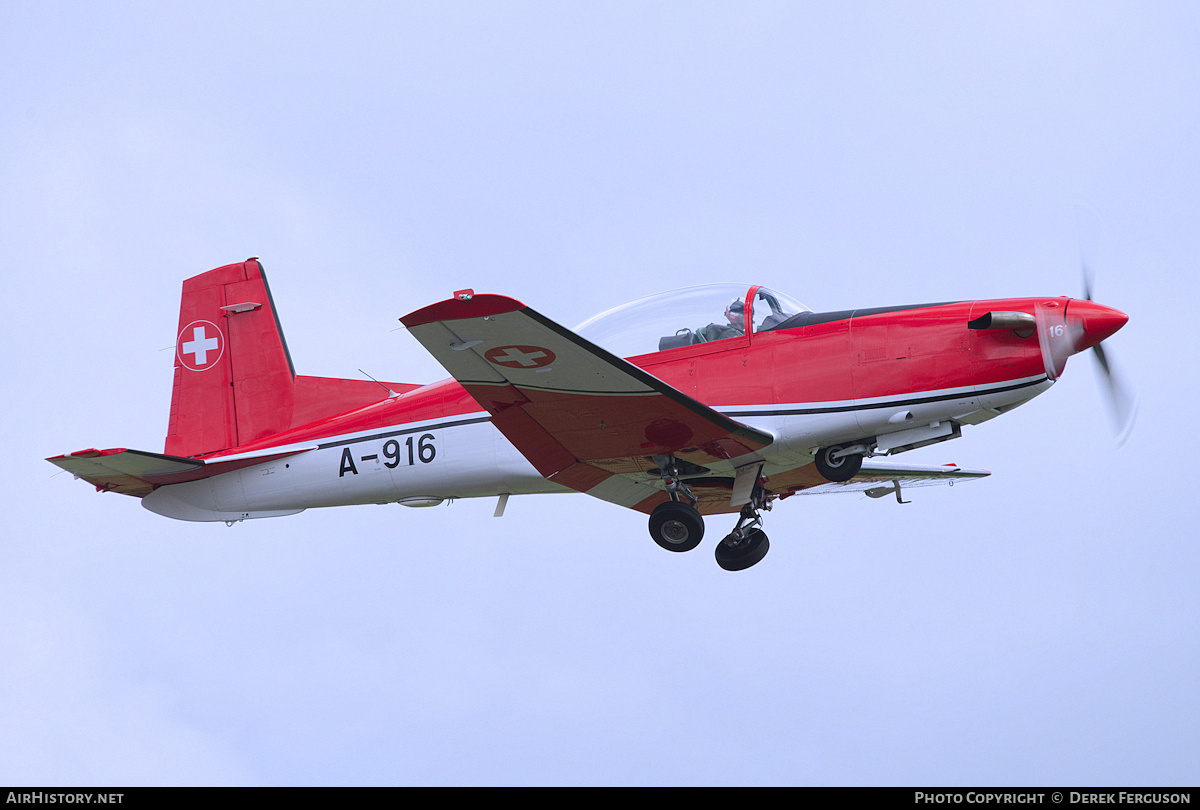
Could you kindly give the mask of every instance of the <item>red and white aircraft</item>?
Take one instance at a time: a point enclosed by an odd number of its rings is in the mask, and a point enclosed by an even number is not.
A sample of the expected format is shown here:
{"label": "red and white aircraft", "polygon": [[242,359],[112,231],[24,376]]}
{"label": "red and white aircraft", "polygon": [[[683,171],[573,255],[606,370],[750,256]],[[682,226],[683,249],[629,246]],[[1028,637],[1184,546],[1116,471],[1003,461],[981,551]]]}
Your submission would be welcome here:
{"label": "red and white aircraft", "polygon": [[652,539],[673,552],[693,549],[704,535],[703,515],[737,513],[737,525],[716,547],[717,562],[729,571],[748,568],[769,549],[759,513],[791,495],[853,490],[901,500],[901,488],[984,477],[986,470],[904,465],[871,460],[961,436],[962,427],[988,421],[1050,388],[1070,355],[1092,347],[1107,373],[1101,342],[1126,324],[1127,315],[1084,299],[1030,298],[942,303],[818,313],[763,286],[712,285],[658,295],[601,314],[571,331],[512,298],[463,292],[400,318],[409,331],[453,376],[427,386],[296,375],[260,263],[254,258],[189,278],[183,285],[170,420],[164,453],[93,448],[47,460],[104,490],[135,496],[151,511],[180,520],[229,522],[298,513],[306,508],[392,502],[423,507],[454,498],[498,497],[497,517],[511,494],[577,491],[648,514]]}

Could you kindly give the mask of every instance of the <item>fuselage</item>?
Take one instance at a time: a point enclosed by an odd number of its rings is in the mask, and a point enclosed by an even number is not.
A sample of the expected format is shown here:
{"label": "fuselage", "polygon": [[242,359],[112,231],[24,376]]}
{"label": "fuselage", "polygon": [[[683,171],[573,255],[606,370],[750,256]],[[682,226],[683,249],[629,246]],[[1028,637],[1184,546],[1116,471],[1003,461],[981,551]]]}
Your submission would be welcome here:
{"label": "fuselage", "polygon": [[[1028,313],[1056,311],[1061,321],[1069,306],[1096,306],[1067,299],[1026,298],[945,303],[826,313],[806,313],[778,328],[631,357],[629,361],[687,395],[743,423],[769,433],[775,441],[761,454],[768,480],[811,464],[816,447],[862,441],[880,452],[895,452],[959,436],[962,426],[984,422],[1049,389],[1066,359],[1043,330],[968,328],[968,324],[988,312]],[[293,513],[310,507],[397,502],[423,506],[449,498],[571,491],[544,479],[491,423],[489,415],[455,380],[444,380],[204,458],[211,462],[273,451],[289,454],[209,478],[159,487],[142,501],[152,511],[184,520],[230,520]],[[1076,335],[1070,354],[1085,342]]]}

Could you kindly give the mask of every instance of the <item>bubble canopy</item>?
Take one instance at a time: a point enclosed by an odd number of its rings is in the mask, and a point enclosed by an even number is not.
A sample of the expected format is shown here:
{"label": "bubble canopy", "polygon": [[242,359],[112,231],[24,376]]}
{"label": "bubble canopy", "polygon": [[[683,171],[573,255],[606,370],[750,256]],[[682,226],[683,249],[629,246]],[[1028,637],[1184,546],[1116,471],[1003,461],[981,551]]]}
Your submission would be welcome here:
{"label": "bubble canopy", "polygon": [[656,294],[607,310],[579,324],[574,330],[588,340],[621,357],[630,357],[675,348],[743,336],[748,323],[750,333],[772,330],[791,317],[811,310],[800,302],[762,286],[723,283],[698,286]]}

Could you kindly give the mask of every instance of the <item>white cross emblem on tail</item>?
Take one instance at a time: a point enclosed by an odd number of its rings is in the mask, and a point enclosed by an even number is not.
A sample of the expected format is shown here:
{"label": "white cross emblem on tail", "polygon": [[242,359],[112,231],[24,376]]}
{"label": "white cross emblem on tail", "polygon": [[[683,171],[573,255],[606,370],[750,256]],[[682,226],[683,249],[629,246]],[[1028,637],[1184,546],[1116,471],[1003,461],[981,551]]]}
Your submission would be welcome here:
{"label": "white cross emblem on tail", "polygon": [[[198,321],[188,325],[181,333],[179,339],[179,354],[181,362],[188,368],[194,370],[205,370],[214,366],[221,356],[223,347],[223,336],[218,328],[209,321]],[[211,327],[211,331],[206,327]]]}

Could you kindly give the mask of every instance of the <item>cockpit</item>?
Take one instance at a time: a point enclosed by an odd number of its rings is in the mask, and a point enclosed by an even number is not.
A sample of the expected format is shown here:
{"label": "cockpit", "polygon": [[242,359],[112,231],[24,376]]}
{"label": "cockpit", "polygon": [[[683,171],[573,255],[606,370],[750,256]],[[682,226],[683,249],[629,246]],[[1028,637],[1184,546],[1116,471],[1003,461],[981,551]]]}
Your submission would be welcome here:
{"label": "cockpit", "polygon": [[628,357],[676,348],[734,338],[778,328],[797,315],[812,312],[805,305],[765,287],[733,284],[711,284],[662,293],[637,300],[600,313],[577,326],[575,332],[619,357]]}

